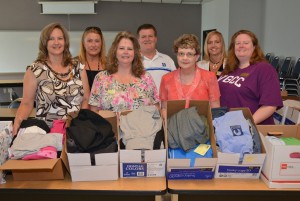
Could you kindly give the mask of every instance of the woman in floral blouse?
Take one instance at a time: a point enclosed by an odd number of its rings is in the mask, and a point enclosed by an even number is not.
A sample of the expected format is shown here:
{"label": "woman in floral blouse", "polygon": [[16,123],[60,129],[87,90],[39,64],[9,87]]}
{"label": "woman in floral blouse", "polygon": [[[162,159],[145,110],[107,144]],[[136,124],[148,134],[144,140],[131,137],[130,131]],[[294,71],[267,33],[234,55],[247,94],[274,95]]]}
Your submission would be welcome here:
{"label": "woman in floral blouse", "polygon": [[91,91],[89,102],[92,111],[97,112],[100,110],[111,110],[115,112],[119,112],[125,110],[129,110],[136,109],[143,105],[159,105],[159,97],[157,89],[151,75],[145,71],[142,63],[139,44],[134,35],[128,32],[120,32],[116,37],[108,53],[108,63],[105,71],[101,71],[96,76]]}

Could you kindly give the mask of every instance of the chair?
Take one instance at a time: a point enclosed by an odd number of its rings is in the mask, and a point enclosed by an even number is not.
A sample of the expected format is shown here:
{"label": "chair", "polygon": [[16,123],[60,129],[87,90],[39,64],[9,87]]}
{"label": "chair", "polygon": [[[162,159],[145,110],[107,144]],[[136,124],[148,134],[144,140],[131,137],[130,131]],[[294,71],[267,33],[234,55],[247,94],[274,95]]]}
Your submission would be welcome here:
{"label": "chair", "polygon": [[266,59],[270,64],[274,56],[273,53],[267,53],[265,56]]}
{"label": "chair", "polygon": [[22,99],[23,98],[18,98],[14,100],[8,105],[8,108],[18,108],[20,106]]}
{"label": "chair", "polygon": [[300,58],[299,58],[296,63],[292,70],[291,75],[285,78],[283,83],[284,87],[287,91],[291,93],[300,95],[300,62]]}
{"label": "chair", "polygon": [[279,69],[279,77],[283,79],[286,77],[288,77],[290,73],[291,67],[291,65],[293,61],[292,57],[286,57],[283,62],[283,63]]}
{"label": "chair", "polygon": [[277,56],[276,56],[271,60],[270,64],[276,69],[277,72],[278,70],[280,58]]}

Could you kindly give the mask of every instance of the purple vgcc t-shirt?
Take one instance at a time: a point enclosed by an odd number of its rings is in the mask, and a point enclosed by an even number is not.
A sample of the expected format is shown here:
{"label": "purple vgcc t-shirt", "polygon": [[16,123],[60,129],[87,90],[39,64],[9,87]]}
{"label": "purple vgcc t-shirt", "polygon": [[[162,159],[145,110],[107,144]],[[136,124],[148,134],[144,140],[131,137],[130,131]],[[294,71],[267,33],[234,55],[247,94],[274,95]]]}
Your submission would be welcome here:
{"label": "purple vgcc t-shirt", "polygon": [[[237,69],[233,72],[227,75],[221,76],[218,80],[219,85],[221,94],[220,103],[221,101],[221,106],[225,106],[229,108],[244,107],[248,107],[251,111],[253,115],[256,112],[258,108],[264,105],[267,106],[275,106],[279,108],[283,106],[283,104],[280,92],[280,88],[279,79],[277,73],[273,67],[268,63],[264,62],[260,62],[243,69]],[[268,118],[259,124],[274,124],[273,115]]]}

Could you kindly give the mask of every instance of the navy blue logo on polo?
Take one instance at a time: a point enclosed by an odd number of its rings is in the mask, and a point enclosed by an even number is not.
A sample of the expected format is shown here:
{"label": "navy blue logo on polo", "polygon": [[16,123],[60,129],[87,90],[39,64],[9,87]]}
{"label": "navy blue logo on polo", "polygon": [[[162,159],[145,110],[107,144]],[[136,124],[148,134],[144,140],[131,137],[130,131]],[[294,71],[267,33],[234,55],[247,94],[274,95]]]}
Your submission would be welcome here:
{"label": "navy blue logo on polo", "polygon": [[166,63],[162,63],[162,66],[165,67],[166,67]]}
{"label": "navy blue logo on polo", "polygon": [[240,136],[244,135],[242,129],[240,125],[236,125],[234,126],[230,126],[230,128],[233,134],[233,136]]}

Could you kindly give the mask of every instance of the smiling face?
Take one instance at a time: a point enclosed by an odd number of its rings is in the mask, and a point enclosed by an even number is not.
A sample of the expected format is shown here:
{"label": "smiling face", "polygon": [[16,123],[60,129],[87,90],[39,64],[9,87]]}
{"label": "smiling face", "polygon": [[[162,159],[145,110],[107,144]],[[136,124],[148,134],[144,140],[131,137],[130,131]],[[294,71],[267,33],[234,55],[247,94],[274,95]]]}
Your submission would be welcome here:
{"label": "smiling face", "polygon": [[65,47],[65,41],[63,33],[59,28],[55,28],[50,35],[49,39],[47,43],[47,49],[49,56],[52,55],[62,55]]}
{"label": "smiling face", "polygon": [[211,55],[218,55],[222,53],[222,47],[223,49],[220,37],[216,34],[215,34],[213,35],[208,39],[207,44],[208,53]]}
{"label": "smiling face", "polygon": [[96,33],[92,32],[89,32],[84,39],[84,47],[86,51],[86,55],[87,54],[91,56],[96,56],[100,53],[101,49],[102,42],[101,39],[100,35]]}
{"label": "smiling face", "polygon": [[121,39],[118,45],[116,55],[117,59],[119,64],[132,64],[134,57],[134,49],[133,44],[131,40],[126,38],[122,38],[124,39]]}
{"label": "smiling face", "polygon": [[194,48],[178,48],[177,57],[178,65],[183,69],[185,69],[194,68],[199,58],[199,55],[196,55],[196,52]]}
{"label": "smiling face", "polygon": [[255,48],[255,47],[253,44],[252,40],[250,36],[246,34],[241,34],[236,37],[234,45],[234,51],[236,56],[240,62],[250,61],[250,59],[252,55]]}
{"label": "smiling face", "polygon": [[138,40],[141,48],[141,52],[150,52],[155,50],[156,48],[157,38],[153,29],[141,29],[139,33]]}

